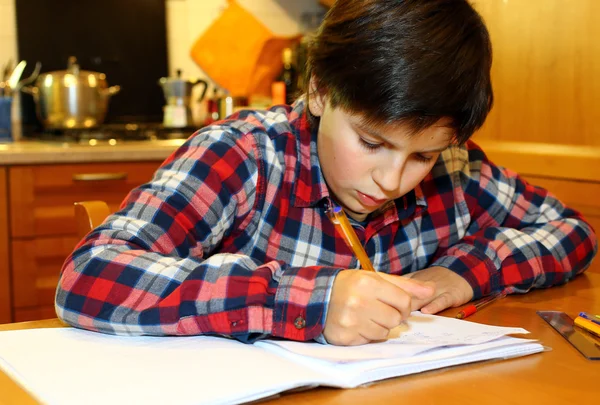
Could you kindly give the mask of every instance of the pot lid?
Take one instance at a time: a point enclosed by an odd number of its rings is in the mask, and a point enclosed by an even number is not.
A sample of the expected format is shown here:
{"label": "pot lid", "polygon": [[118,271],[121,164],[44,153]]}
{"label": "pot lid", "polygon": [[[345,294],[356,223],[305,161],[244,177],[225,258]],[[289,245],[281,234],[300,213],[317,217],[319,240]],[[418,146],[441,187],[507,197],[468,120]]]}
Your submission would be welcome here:
{"label": "pot lid", "polygon": [[66,75],[70,75],[77,78],[88,79],[92,76],[97,80],[106,80],[106,75],[103,73],[92,71],[84,70],[80,70],[80,67],[75,56],[71,56],[68,60],[67,70],[60,70],[48,72],[41,74],[40,77],[49,75],[54,76],[58,78]]}

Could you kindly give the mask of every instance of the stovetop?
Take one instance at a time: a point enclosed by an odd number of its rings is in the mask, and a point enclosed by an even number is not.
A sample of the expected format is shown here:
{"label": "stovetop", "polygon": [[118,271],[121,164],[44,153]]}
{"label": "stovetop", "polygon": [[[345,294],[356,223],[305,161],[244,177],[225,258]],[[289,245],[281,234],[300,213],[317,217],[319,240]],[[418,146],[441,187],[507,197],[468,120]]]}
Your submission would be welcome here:
{"label": "stovetop", "polygon": [[115,145],[126,142],[145,141],[177,139],[186,139],[199,129],[198,127],[171,128],[165,127],[160,123],[131,123],[119,124],[104,124],[98,128],[80,129],[46,130],[32,134],[28,139],[39,141],[66,143],[73,143],[91,145]]}

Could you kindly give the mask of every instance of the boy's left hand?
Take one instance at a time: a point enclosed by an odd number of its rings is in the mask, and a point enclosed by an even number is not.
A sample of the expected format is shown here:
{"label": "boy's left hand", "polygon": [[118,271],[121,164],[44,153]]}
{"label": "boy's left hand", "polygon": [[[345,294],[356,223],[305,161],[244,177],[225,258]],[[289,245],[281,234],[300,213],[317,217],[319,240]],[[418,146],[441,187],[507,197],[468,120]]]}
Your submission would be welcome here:
{"label": "boy's left hand", "polygon": [[422,313],[429,314],[434,314],[447,308],[460,306],[470,301],[473,297],[473,292],[472,288],[466,280],[459,275],[448,269],[443,267],[435,266],[405,275],[405,277],[421,281],[432,281],[435,285],[435,293],[427,299],[412,299],[412,310],[421,310]]}

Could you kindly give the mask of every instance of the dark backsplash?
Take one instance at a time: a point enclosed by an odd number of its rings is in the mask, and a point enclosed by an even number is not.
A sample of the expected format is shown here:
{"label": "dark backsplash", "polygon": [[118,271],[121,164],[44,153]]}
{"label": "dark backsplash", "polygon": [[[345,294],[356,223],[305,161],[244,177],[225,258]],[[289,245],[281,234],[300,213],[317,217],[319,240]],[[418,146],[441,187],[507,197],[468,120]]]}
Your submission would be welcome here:
{"label": "dark backsplash", "polygon": [[[163,93],[157,82],[160,78],[168,75],[168,66],[165,0],[16,0],[18,47],[20,58],[29,62],[24,77],[31,73],[36,61],[42,62],[42,73],[66,69],[69,55],[77,57],[81,69],[105,73],[109,85],[121,85],[120,93],[111,98],[106,123],[131,122],[158,122],[162,120]],[[35,105],[32,97],[24,94],[22,98],[22,117],[25,134],[33,128],[41,126],[35,115]]]}

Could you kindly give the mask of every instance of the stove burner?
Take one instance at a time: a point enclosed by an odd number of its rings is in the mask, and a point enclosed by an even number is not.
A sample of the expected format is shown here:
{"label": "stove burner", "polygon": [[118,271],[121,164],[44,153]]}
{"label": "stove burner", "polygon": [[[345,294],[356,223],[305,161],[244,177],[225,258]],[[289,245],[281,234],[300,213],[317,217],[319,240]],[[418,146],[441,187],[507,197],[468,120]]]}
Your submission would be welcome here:
{"label": "stove burner", "polygon": [[200,128],[195,127],[175,128],[168,128],[159,123],[128,123],[126,124],[105,124],[98,128],[80,129],[48,130],[32,135],[36,140],[63,143],[73,143],[95,145],[105,144],[114,145],[125,142],[178,139],[186,139]]}

